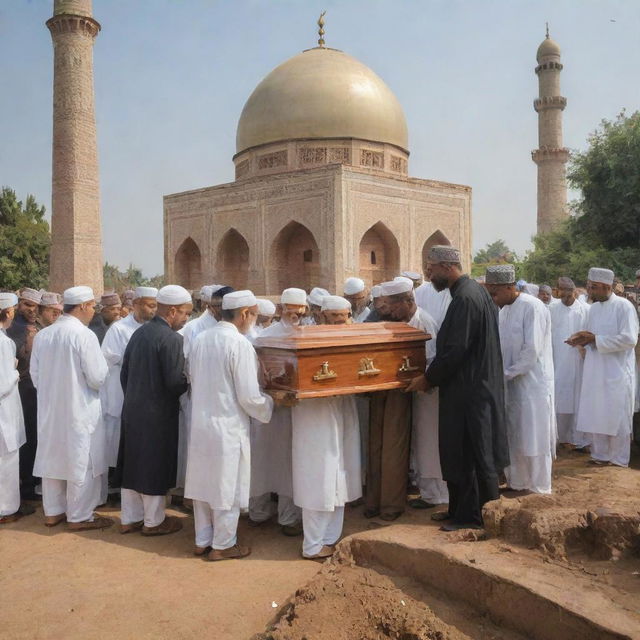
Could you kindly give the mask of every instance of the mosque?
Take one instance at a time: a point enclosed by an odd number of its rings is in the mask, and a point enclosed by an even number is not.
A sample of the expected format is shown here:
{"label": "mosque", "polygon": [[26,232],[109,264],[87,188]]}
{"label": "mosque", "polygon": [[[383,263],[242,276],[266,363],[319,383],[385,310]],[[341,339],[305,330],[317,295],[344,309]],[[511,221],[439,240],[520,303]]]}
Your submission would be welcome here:
{"label": "mosque", "polygon": [[409,152],[407,125],[401,104],[385,83],[368,67],[342,51],[325,46],[321,19],[319,45],[292,57],[274,69],[257,86],[245,104],[237,126],[234,182],[164,196],[164,258],[166,279],[194,290],[206,283],[221,282],[269,296],[291,286],[307,289],[317,286],[339,292],[346,277],[358,275],[371,285],[392,278],[403,270],[420,270],[428,249],[435,244],[453,244],[461,249],[465,270],[471,262],[471,187],[412,177],[408,174]]}

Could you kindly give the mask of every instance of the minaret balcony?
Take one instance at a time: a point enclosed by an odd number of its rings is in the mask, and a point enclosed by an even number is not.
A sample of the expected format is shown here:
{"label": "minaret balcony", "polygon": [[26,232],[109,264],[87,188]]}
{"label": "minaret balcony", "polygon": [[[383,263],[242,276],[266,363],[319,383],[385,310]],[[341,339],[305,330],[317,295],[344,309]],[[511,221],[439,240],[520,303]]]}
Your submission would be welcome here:
{"label": "minaret balcony", "polygon": [[537,164],[545,162],[556,162],[565,163],[568,161],[570,153],[569,149],[565,148],[560,148],[544,147],[532,151],[532,160]]}
{"label": "minaret balcony", "polygon": [[539,65],[535,68],[535,73],[538,74],[542,71],[561,71],[563,68],[563,64],[556,62],[546,62]]}
{"label": "minaret balcony", "polygon": [[567,98],[560,96],[544,96],[538,98],[534,100],[533,105],[536,112],[548,109],[559,109],[563,110],[566,106],[567,102]]}

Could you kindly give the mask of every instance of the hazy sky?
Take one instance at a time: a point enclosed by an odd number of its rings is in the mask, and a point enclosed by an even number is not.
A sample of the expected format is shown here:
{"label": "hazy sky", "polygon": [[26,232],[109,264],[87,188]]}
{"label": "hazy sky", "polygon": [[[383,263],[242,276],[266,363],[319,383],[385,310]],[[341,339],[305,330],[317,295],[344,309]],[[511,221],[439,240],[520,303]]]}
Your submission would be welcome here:
{"label": "hazy sky", "polygon": [[[536,169],[529,152],[537,146],[537,117],[531,105],[537,93],[535,52],[544,36],[545,20],[562,49],[562,91],[569,101],[564,114],[565,146],[580,150],[602,118],[613,118],[625,107],[629,112],[640,108],[640,0],[321,0],[94,0],[94,15],[102,26],[94,51],[103,231],[106,260],[124,267],[131,261],[150,275],[163,271],[162,195],[232,181],[236,124],[244,103],[258,82],[279,63],[316,43],[316,21],[321,9],[327,9],[325,42],[360,59],[385,80],[403,105],[409,126],[410,176],[467,184],[473,188],[473,228],[474,250],[500,237],[519,253],[527,250],[536,226]],[[22,199],[31,192],[50,209],[52,81],[52,45],[45,21],[52,15],[52,0],[0,0],[0,184],[14,188]]]}

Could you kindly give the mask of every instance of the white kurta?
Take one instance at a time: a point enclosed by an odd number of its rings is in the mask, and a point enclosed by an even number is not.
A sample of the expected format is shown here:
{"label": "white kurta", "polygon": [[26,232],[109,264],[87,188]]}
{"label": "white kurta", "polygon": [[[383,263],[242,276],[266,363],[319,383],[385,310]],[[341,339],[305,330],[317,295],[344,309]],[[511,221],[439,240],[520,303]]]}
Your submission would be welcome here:
{"label": "white kurta", "polygon": [[200,333],[217,325],[218,323],[212,313],[207,309],[197,318],[188,322],[183,329],[183,348],[185,357],[188,361],[191,349],[194,341]]}
{"label": "white kurta", "polygon": [[510,457],[515,459],[519,456],[545,456],[555,454],[555,438],[554,381],[550,315],[547,307],[538,299],[526,294],[520,294],[513,304],[502,307],[499,316],[499,327],[505,379],[505,399]]}
{"label": "white kurta", "polygon": [[371,310],[367,305],[361,312],[356,315],[356,314],[353,315],[353,319],[354,323],[363,323],[367,319],[371,312]]}
{"label": "white kurta", "polygon": [[437,328],[439,329],[443,321],[452,298],[448,288],[440,292],[437,291],[431,282],[425,282],[414,290],[414,294],[417,305],[428,313],[435,322]]}
{"label": "white kurta", "polygon": [[101,387],[100,392],[106,435],[106,454],[108,466],[115,467],[117,463],[118,451],[120,439],[120,425],[121,415],[124,398],[120,377],[122,362],[127,345],[134,332],[144,324],[136,321],[133,312],[124,318],[112,324],[106,332],[101,348],[108,365],[108,375],[105,384]]}
{"label": "white kurta", "polygon": [[105,451],[105,436],[99,392],[107,377],[108,367],[95,334],[73,316],[64,314],[53,324],[37,333],[34,340],[30,363],[31,378],[38,393],[38,442],[33,472],[35,476],[81,483],[91,463],[94,478],[107,471]]}
{"label": "white kurta", "polygon": [[250,452],[249,429],[250,416],[265,423],[269,421],[273,408],[273,400],[260,391],[258,380],[258,361],[253,345],[230,323],[222,321],[213,328],[199,335],[193,343],[190,355],[192,414],[186,473],[185,496],[208,503],[212,509],[230,509],[235,506],[248,508],[250,479]]}
{"label": "white kurta", "polygon": [[616,436],[631,433],[635,390],[635,359],[634,348],[638,339],[638,316],[633,306],[628,300],[612,294],[607,301],[594,303],[590,306],[586,330],[596,335],[595,344],[587,345],[584,363],[582,385],[577,424],[578,430],[589,433]]}
{"label": "white kurta", "polygon": [[7,336],[4,330],[0,330],[0,457],[18,450],[26,440],[22,407],[18,389],[19,374],[15,366],[16,348],[14,341]]}

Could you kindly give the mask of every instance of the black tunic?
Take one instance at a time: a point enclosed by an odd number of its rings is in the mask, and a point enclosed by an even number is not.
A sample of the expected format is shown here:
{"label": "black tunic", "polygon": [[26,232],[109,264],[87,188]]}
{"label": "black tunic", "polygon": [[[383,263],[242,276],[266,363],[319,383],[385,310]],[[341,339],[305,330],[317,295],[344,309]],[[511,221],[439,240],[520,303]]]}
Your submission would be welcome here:
{"label": "black tunic", "polygon": [[118,468],[122,487],[148,495],[163,495],[176,484],[179,424],[179,396],[189,388],[184,370],[183,340],[181,335],[171,329],[165,320],[157,316],[133,333],[125,351],[121,373],[121,381],[124,393],[121,440],[119,453]]}
{"label": "black tunic", "polygon": [[450,482],[458,482],[466,473],[462,452],[470,444],[475,454],[476,472],[480,478],[493,477],[509,464],[508,447],[505,422],[503,369],[498,326],[498,310],[485,288],[463,275],[450,289],[452,299],[437,337],[435,358],[426,372],[426,377],[433,386],[439,387],[439,448],[443,478]]}
{"label": "black tunic", "polygon": [[101,345],[108,329],[108,327],[105,322],[104,319],[100,313],[95,313],[93,318],[88,326],[96,335],[98,338],[99,344]]}

